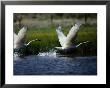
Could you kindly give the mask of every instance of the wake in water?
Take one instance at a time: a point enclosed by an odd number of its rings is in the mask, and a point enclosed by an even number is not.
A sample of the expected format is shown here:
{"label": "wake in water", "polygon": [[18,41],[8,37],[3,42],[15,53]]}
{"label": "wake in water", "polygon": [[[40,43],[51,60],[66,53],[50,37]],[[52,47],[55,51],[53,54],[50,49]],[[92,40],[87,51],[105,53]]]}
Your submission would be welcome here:
{"label": "wake in water", "polygon": [[[55,50],[51,50],[47,52],[38,52],[40,53],[36,56],[45,57],[54,57],[55,59],[56,55],[56,51]],[[13,55],[14,57],[14,61],[16,59],[17,60],[21,58],[23,59],[25,56],[21,55],[23,56],[19,55],[19,53],[14,53]]]}

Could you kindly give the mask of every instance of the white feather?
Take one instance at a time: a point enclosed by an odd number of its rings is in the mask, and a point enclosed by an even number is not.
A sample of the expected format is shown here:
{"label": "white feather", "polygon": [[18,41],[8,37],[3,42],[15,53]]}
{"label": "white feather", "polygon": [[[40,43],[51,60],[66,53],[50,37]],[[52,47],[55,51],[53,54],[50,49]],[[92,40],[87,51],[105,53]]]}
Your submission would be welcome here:
{"label": "white feather", "polygon": [[60,46],[64,46],[66,39],[66,37],[61,30],[61,26],[59,26],[56,30],[60,44],[62,45]]}

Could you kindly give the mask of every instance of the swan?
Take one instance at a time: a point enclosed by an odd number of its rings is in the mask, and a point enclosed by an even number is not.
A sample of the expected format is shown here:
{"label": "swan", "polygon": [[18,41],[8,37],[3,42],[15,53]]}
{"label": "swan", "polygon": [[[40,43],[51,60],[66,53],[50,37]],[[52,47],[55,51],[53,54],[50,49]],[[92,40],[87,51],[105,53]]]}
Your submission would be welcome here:
{"label": "swan", "polygon": [[21,28],[19,32],[18,33],[17,35],[14,31],[14,49],[18,49],[24,46],[24,38],[26,34],[27,30],[27,26],[23,26],[25,27]]}
{"label": "swan", "polygon": [[32,40],[26,44],[24,44],[24,39],[28,28],[26,27],[28,26],[23,26],[25,27],[21,28],[19,32],[18,33],[17,35],[14,31],[14,49],[19,49],[25,46],[31,45],[29,44],[35,41],[41,41],[38,39]]}
{"label": "swan", "polygon": [[61,29],[61,28],[60,24],[56,29],[56,32],[58,36],[58,37],[61,47],[54,47],[58,50],[64,50],[68,51],[72,49],[77,48],[81,45],[89,42],[89,41],[84,42],[77,45],[74,45],[75,40],[77,36],[77,34],[80,28],[81,24],[79,23],[75,23],[77,24],[73,25],[73,27],[72,27],[67,35],[68,36],[65,36]]}
{"label": "swan", "polygon": [[38,54],[38,52],[34,52],[32,51],[32,47],[29,46],[32,42],[37,41],[42,41],[38,39],[36,39],[32,40],[27,43],[28,44],[24,43],[25,36],[28,29],[27,26],[23,26],[25,27],[21,28],[19,32],[18,33],[17,35],[14,31],[14,37],[13,35],[14,39],[14,55],[16,56],[20,56],[21,57],[26,55],[33,54],[33,53]]}

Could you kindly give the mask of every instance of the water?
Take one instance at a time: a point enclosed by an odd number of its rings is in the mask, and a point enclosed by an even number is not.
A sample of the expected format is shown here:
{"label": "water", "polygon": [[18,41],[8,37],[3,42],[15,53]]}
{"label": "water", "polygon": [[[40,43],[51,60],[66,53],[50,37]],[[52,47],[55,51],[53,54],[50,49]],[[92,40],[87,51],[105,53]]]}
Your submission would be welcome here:
{"label": "water", "polygon": [[53,52],[47,52],[43,53],[39,53],[39,55],[34,55],[28,56],[21,58],[17,56],[14,56],[14,75],[97,75],[97,58],[96,56],[88,57],[63,57],[63,56],[61,57],[57,56],[55,52],[51,53]]}

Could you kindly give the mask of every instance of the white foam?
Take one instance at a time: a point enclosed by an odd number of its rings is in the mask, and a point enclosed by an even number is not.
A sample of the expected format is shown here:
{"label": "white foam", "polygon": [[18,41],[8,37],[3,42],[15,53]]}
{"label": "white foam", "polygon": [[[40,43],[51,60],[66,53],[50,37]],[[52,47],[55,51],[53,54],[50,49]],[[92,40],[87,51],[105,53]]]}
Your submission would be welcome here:
{"label": "white foam", "polygon": [[56,52],[54,51],[51,51],[47,52],[39,53],[38,56],[45,56],[52,57],[56,57]]}

